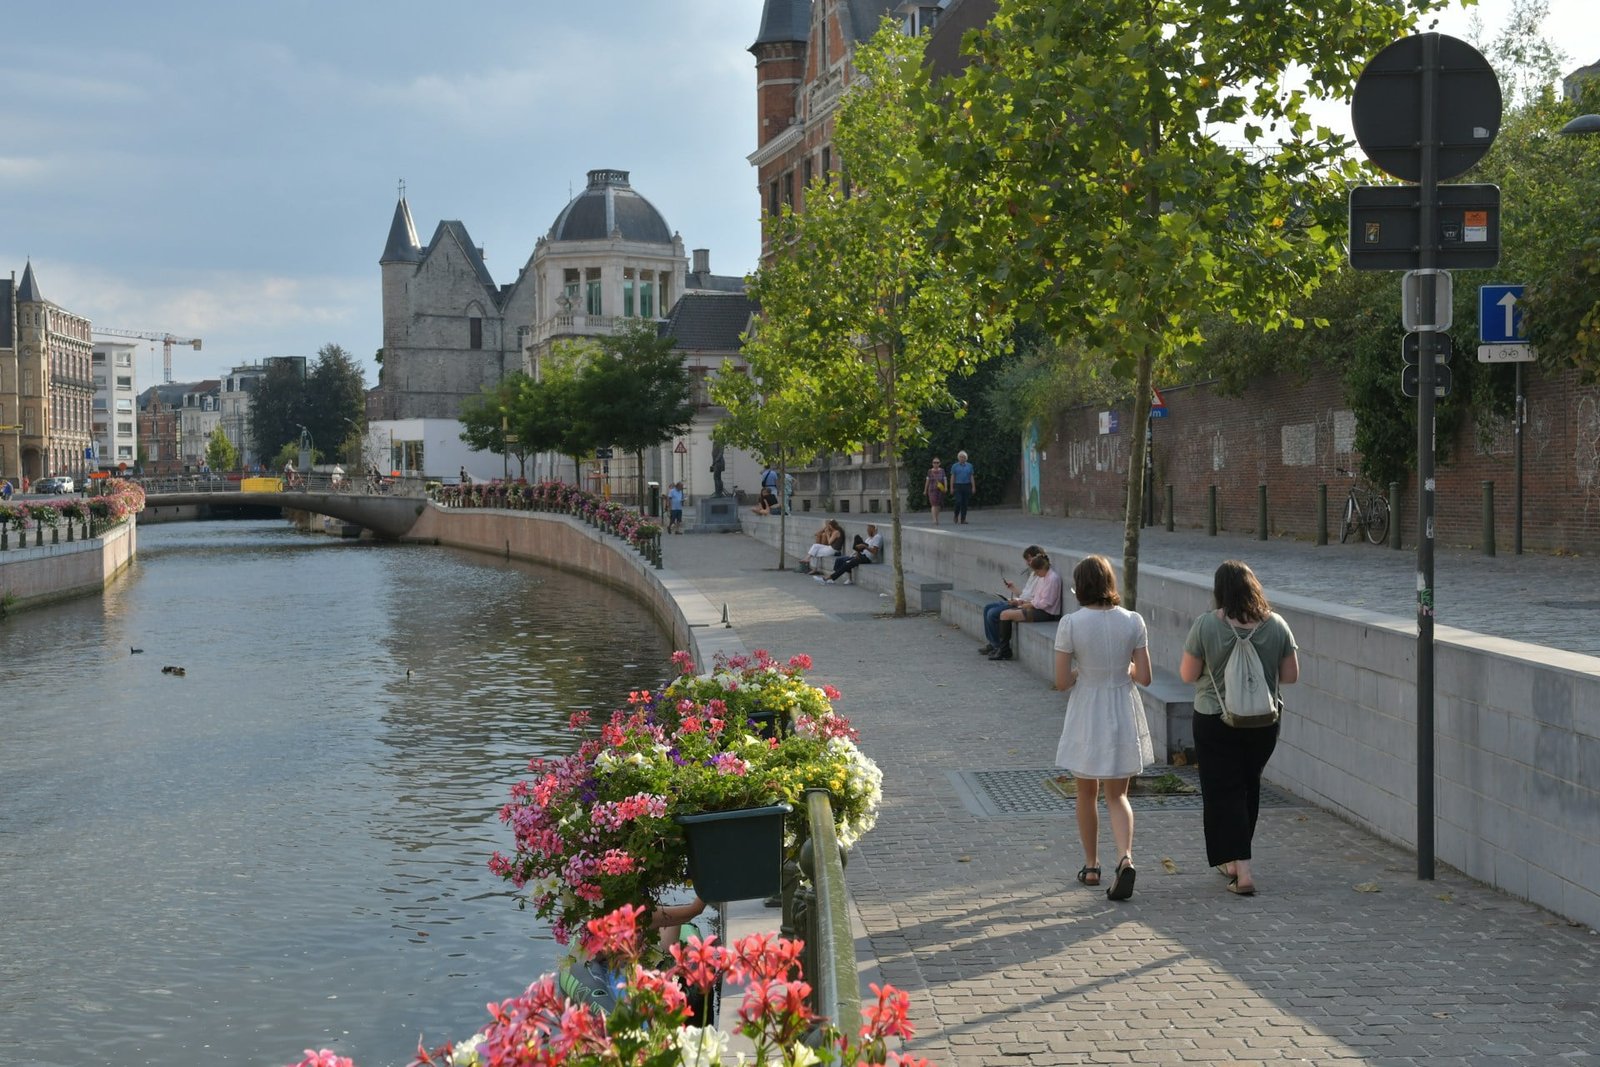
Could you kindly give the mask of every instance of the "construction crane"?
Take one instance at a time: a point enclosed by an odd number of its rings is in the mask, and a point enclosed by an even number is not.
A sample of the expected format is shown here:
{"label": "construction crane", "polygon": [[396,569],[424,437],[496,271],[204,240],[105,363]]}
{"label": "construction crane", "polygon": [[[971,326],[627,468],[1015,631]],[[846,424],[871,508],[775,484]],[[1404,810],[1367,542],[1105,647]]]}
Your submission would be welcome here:
{"label": "construction crane", "polygon": [[99,335],[143,339],[162,342],[163,348],[163,384],[173,382],[172,367],[172,347],[176,344],[190,345],[196,351],[202,350],[202,339],[178,337],[168,333],[123,330],[94,327],[92,333]]}

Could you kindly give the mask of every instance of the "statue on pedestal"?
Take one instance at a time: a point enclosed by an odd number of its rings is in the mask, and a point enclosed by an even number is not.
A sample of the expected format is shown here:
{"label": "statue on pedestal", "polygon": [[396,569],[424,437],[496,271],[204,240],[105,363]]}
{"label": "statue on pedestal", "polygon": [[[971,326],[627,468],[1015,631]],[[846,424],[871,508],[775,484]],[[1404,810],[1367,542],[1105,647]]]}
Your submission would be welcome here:
{"label": "statue on pedestal", "polygon": [[723,443],[714,441],[712,448],[712,459],[710,471],[714,479],[714,491],[713,496],[719,498],[727,495],[723,484],[723,473],[725,469],[724,448]]}

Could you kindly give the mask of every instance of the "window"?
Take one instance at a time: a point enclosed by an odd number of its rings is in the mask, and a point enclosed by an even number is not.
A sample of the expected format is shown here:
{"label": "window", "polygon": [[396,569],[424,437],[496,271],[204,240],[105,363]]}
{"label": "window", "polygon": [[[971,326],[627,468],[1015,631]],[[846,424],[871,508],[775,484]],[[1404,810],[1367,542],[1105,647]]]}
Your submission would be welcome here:
{"label": "window", "polygon": [[132,389],[132,381],[131,376],[119,375],[116,380],[117,389]]}
{"label": "window", "polygon": [[131,436],[134,432],[134,424],[131,422],[119,421],[117,424],[117,432],[119,436]]}
{"label": "window", "polygon": [[655,314],[654,307],[654,289],[652,281],[644,280],[639,283],[639,296],[640,316],[647,318],[653,318]]}
{"label": "window", "polygon": [[108,409],[108,403],[105,399],[97,397],[93,401],[93,409],[99,411],[104,411]]}
{"label": "window", "polygon": [[783,197],[784,203],[793,209],[794,203],[794,172],[791,170],[784,173],[783,178]]}
{"label": "window", "polygon": [[589,316],[599,316],[603,313],[601,268],[591,267],[585,270],[586,294],[586,311]]}
{"label": "window", "polygon": [[635,269],[626,267],[623,272],[623,316],[628,317],[633,317],[635,313]]}
{"label": "window", "polygon": [[669,298],[669,289],[671,276],[669,272],[662,272],[659,277],[659,294],[660,306],[665,314],[667,310],[671,308],[672,304]]}
{"label": "window", "polygon": [[831,172],[831,146],[824,146],[821,151],[821,170],[825,181],[827,181]]}
{"label": "window", "polygon": [[780,214],[779,184],[777,180],[773,180],[770,184],[769,191],[769,215],[776,217]]}
{"label": "window", "polygon": [[115,365],[121,367],[132,367],[132,361],[131,353],[124,352],[116,354]]}
{"label": "window", "polygon": [[563,294],[566,299],[568,310],[578,305],[580,274],[579,270],[574,268],[564,269],[564,283]]}
{"label": "window", "polygon": [[123,399],[118,399],[116,403],[116,410],[120,413],[129,413],[133,412],[133,401],[128,397]]}
{"label": "window", "polygon": [[[126,445],[119,445],[117,448],[117,458],[120,460],[128,460],[133,458],[133,447]],[[157,458],[154,446],[152,446],[151,457],[153,459]]]}
{"label": "window", "polygon": [[469,348],[474,349],[482,349],[483,345],[482,317],[472,316],[469,320]]}
{"label": "window", "polygon": [[808,155],[804,161],[803,166],[803,187],[810,187],[813,176],[813,165],[812,158]]}
{"label": "window", "polygon": [[92,353],[92,362],[97,365],[104,365],[106,361],[105,358],[105,353],[100,351],[96,351]]}

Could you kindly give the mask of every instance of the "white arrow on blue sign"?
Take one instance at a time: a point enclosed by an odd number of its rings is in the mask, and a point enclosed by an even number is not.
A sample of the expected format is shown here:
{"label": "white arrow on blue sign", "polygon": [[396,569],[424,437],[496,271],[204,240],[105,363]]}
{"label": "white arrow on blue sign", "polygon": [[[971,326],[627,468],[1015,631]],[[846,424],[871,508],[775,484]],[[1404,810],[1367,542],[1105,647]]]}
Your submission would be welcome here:
{"label": "white arrow on blue sign", "polygon": [[1486,344],[1509,344],[1525,342],[1526,334],[1522,304],[1524,285],[1484,285],[1480,287],[1479,302],[1480,341]]}

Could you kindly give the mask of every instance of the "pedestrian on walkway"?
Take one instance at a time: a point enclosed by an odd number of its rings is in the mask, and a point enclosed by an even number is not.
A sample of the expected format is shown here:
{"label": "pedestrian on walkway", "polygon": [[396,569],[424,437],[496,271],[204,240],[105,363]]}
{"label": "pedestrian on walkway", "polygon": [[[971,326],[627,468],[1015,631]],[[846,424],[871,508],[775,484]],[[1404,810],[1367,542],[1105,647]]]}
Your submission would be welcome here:
{"label": "pedestrian on walkway", "polygon": [[950,478],[954,500],[953,507],[954,521],[959,524],[967,524],[968,505],[976,490],[974,468],[968,460],[968,454],[965,450],[957,452],[957,461],[950,469]]}
{"label": "pedestrian on walkway", "polygon": [[674,534],[681,534],[682,530],[684,499],[684,492],[682,482],[676,482],[669,488],[668,495],[669,521],[668,532]]}
{"label": "pedestrian on walkway", "polygon": [[1063,584],[1060,574],[1053,568],[1049,555],[1041,551],[1028,562],[1035,580],[1015,605],[1003,609],[999,615],[997,629],[1000,642],[995,651],[988,656],[991,661],[1005,661],[1014,658],[1011,643],[1012,626],[1019,622],[1054,622],[1061,619]]}
{"label": "pedestrian on walkway", "polygon": [[[1022,552],[1023,561],[1030,566],[1025,570],[1026,578],[1020,590],[1009,578],[1002,579],[1007,591],[1005,595],[995,594],[999,599],[985,607],[983,625],[986,642],[977,652],[981,655],[988,656],[995,652],[1003,642],[999,616],[1008,608],[1017,607],[1029,597],[1038,580],[1031,570],[1031,560],[1044,551],[1039,545],[1028,545]],[[1010,627],[1008,623],[1003,632],[1009,634]]]}
{"label": "pedestrian on walkway", "polygon": [[1073,593],[1081,608],[1060,620],[1055,639],[1055,689],[1070,691],[1055,762],[1072,773],[1076,783],[1076,814],[1085,862],[1076,876],[1082,885],[1101,885],[1101,869],[1098,857],[1098,795],[1102,785],[1118,859],[1107,897],[1115,901],[1131,898],[1137,873],[1131,857],[1134,817],[1128,794],[1130,779],[1155,761],[1151,739],[1136,685],[1149,685],[1152,676],[1146,626],[1142,617],[1120,606],[1114,570],[1104,556],[1092,555],[1080,561],[1073,571]]}
{"label": "pedestrian on walkway", "polygon": [[1242,561],[1228,560],[1215,571],[1213,593],[1216,609],[1197,617],[1186,638],[1180,668],[1181,680],[1195,684],[1193,729],[1201,788],[1207,861],[1229,880],[1228,891],[1244,896],[1254,895],[1255,883],[1251,867],[1253,837],[1259,813],[1261,775],[1276,746],[1280,724],[1249,728],[1230,727],[1222,718],[1222,702],[1226,689],[1222,674],[1238,637],[1249,641],[1259,655],[1267,685],[1276,697],[1281,686],[1298,681],[1297,644],[1286,622],[1272,610],[1253,571]]}
{"label": "pedestrian on walkway", "polygon": [[940,513],[943,504],[947,486],[946,473],[942,467],[940,457],[934,457],[925,481],[925,494],[929,502],[933,525],[938,526]]}

